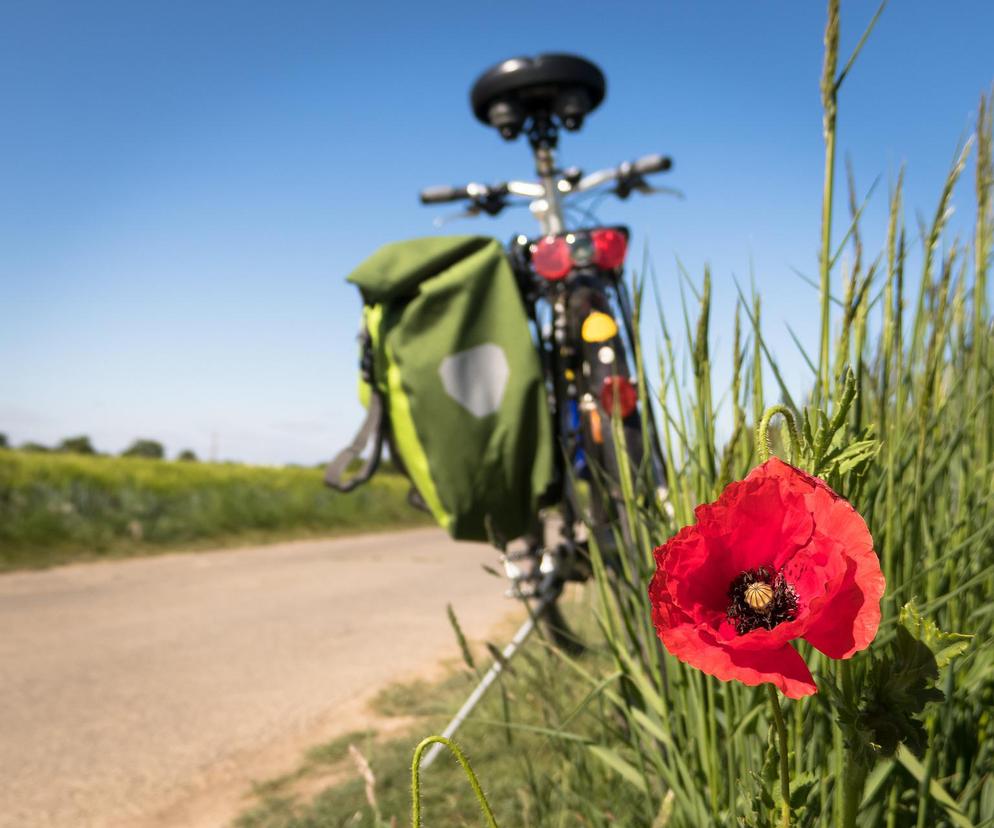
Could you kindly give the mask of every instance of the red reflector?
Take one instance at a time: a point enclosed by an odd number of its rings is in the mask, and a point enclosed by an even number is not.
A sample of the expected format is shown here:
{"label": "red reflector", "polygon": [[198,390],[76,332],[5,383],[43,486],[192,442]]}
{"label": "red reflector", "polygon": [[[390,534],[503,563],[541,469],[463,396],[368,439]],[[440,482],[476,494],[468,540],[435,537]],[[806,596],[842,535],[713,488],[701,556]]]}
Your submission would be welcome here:
{"label": "red reflector", "polygon": [[563,279],[570,272],[572,265],[569,247],[563,238],[554,236],[547,236],[532,246],[531,261],[536,272],[544,278],[551,280]]}
{"label": "red reflector", "polygon": [[616,402],[619,407],[619,413],[622,418],[627,418],[636,408],[638,397],[637,391],[628,379],[619,375],[613,375],[605,378],[600,393],[601,404],[609,415],[613,413]]}
{"label": "red reflector", "polygon": [[614,269],[622,265],[625,258],[627,246],[627,240],[624,234],[619,231],[608,228],[603,228],[592,231],[591,235],[595,248],[595,264],[604,269]]}

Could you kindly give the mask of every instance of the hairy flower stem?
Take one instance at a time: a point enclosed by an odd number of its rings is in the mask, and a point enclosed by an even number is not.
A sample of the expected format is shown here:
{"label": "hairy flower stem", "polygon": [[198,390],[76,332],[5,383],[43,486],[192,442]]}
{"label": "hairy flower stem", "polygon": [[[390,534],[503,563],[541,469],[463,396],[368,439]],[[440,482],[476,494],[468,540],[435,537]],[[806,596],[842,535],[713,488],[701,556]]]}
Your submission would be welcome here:
{"label": "hairy flower stem", "polygon": [[782,812],[779,828],[790,828],[790,779],[788,749],[788,734],[776,689],[770,684],[765,684],[767,688],[778,738],[779,754],[779,767],[781,796],[783,801]]}
{"label": "hairy flower stem", "polygon": [[790,463],[796,466],[799,461],[800,439],[796,422],[793,412],[787,407],[783,405],[776,405],[767,409],[758,424],[756,444],[760,462],[765,462],[770,459],[772,452],[772,447],[769,434],[770,423],[773,417],[778,414],[782,415],[787,426],[789,441],[789,453]]}
{"label": "hairy flower stem", "polygon": [[441,743],[450,749],[463,769],[480,806],[489,828],[498,828],[494,814],[482,790],[479,781],[462,751],[451,740],[439,735],[434,735],[426,738],[419,743],[414,752],[412,763],[412,828],[422,828],[421,813],[420,768],[422,756],[427,747],[434,743]]}
{"label": "hairy flower stem", "polygon": [[845,765],[842,783],[842,815],[841,824],[842,828],[854,828],[858,811],[862,800],[865,783],[869,769],[863,762],[849,756],[849,760]]}

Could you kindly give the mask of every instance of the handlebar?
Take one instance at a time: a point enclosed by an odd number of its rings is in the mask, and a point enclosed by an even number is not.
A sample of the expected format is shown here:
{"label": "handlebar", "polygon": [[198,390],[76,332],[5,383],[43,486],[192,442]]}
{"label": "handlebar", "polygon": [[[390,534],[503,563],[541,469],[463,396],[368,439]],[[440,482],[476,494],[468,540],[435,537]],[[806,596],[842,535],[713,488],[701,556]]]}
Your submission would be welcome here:
{"label": "handlebar", "polygon": [[[579,171],[567,171],[565,190],[561,188],[560,197],[575,193],[582,192],[612,181],[618,182],[618,194],[625,198],[641,176],[671,170],[672,158],[659,154],[650,154],[629,162],[623,162],[616,167],[602,170],[580,177]],[[542,186],[527,182],[510,181],[490,186],[473,183],[461,186],[438,185],[426,188],[420,192],[420,201],[424,204],[437,204],[469,199],[498,199],[510,194],[534,198],[543,196]]]}
{"label": "handlebar", "polygon": [[669,171],[672,167],[672,158],[658,154],[651,154],[638,159],[632,163],[632,169],[638,174],[648,174]]}
{"label": "handlebar", "polygon": [[450,202],[465,199],[470,197],[468,187],[464,186],[460,187],[458,186],[438,185],[423,189],[420,194],[420,199],[423,204],[430,204]]}
{"label": "handlebar", "polygon": [[[460,215],[468,217],[485,213],[491,216],[499,215],[510,204],[508,196],[519,196],[529,200],[531,209],[547,232],[552,228],[561,227],[562,221],[559,204],[569,197],[610,183],[614,185],[609,191],[622,200],[627,199],[635,190],[644,194],[667,192],[679,195],[678,191],[650,186],[645,179],[646,175],[671,170],[673,161],[667,156],[652,154],[583,176],[576,167],[555,172],[552,179],[544,178],[543,182],[511,181],[490,185],[471,183],[461,186],[440,185],[421,190],[420,199],[422,204],[438,204],[459,201],[469,201],[468,205]],[[546,188],[550,186],[554,188],[551,194]]]}

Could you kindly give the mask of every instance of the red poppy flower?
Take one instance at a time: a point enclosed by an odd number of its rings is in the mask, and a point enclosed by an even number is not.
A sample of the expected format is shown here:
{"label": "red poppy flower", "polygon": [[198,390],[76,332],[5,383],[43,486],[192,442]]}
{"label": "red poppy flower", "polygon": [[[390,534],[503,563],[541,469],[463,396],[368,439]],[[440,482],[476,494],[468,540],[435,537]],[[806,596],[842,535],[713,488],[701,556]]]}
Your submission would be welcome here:
{"label": "red poppy flower", "polygon": [[655,628],[665,647],[677,658],[722,680],[736,679],[750,686],[770,681],[791,699],[818,692],[806,663],[789,642],[800,637],[833,659],[844,659],[867,647],[877,633],[885,582],[867,525],[854,508],[823,482],[773,457],[742,480],[728,485],[716,502],[696,507],[696,525],[686,527],[655,551],[657,570],[648,589]]}

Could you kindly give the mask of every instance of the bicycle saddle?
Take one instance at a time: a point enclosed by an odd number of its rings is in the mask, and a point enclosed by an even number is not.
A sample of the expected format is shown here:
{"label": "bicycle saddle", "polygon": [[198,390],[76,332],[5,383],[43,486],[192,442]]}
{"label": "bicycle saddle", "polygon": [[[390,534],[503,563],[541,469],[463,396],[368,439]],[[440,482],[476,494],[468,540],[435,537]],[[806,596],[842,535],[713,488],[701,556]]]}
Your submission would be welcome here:
{"label": "bicycle saddle", "polygon": [[606,83],[604,75],[595,64],[578,56],[558,53],[508,59],[490,68],[477,79],[471,91],[471,104],[476,117],[485,124],[497,128],[505,139],[514,139],[529,120],[550,120],[554,115],[567,130],[579,130],[585,116],[595,109],[605,97]]}

